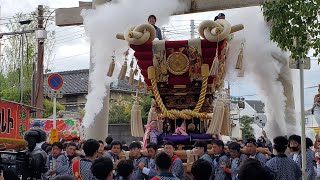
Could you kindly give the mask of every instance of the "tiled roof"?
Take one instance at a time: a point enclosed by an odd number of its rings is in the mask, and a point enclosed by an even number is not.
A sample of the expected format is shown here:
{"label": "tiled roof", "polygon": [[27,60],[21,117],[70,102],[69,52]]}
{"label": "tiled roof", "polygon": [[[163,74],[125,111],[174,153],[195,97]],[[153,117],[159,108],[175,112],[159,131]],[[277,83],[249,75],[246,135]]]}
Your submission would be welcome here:
{"label": "tiled roof", "polygon": [[265,106],[263,102],[258,100],[246,100],[246,101],[252,108],[256,110],[257,113],[263,113],[265,112],[264,109]]}
{"label": "tiled roof", "polygon": [[[90,69],[85,69],[81,70],[77,70],[60,72],[55,72],[62,76],[64,81],[64,84],[61,90],[63,95],[64,94],[86,94],[89,92],[88,91],[89,70]],[[120,80],[111,83],[111,90],[118,91],[134,92],[136,90],[136,86],[130,86],[128,80],[129,76],[128,78],[127,76],[125,80]],[[50,74],[45,74],[44,92],[46,95],[49,89],[49,88],[46,82],[47,78]],[[137,84],[137,80],[135,80],[135,84]]]}

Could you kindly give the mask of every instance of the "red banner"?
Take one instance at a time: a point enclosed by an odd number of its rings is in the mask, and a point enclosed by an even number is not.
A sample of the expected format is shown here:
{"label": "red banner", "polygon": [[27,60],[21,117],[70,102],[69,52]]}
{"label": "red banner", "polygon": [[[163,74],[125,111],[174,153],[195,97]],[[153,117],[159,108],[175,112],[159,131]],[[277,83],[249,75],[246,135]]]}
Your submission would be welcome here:
{"label": "red banner", "polygon": [[25,131],[29,129],[30,121],[30,107],[22,105],[17,103],[6,101],[0,100],[0,138],[13,139],[23,139],[23,138]]}

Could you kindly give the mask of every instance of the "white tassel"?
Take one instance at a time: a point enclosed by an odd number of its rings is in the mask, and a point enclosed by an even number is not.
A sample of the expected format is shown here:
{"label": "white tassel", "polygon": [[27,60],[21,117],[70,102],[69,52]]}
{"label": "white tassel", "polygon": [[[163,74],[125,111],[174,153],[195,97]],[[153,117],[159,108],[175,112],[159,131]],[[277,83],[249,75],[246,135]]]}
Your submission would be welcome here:
{"label": "white tassel", "polygon": [[217,56],[215,57],[210,70],[210,76],[214,76],[218,75],[219,67],[219,60]]}
{"label": "white tassel", "polygon": [[127,67],[127,60],[125,60],[125,61],[121,68],[118,78],[120,80],[124,80],[126,75]]}
{"label": "white tassel", "polygon": [[108,71],[107,76],[112,77],[114,70],[115,66],[115,62],[114,57],[110,63]]}
{"label": "white tassel", "polygon": [[242,43],[241,46],[240,51],[238,57],[237,63],[236,64],[236,68],[234,69],[238,69],[242,70],[243,66],[243,51],[244,43]]}
{"label": "white tassel", "polygon": [[142,117],[141,112],[142,108],[139,104],[138,98],[137,96],[133,104],[131,111],[131,135],[134,137],[142,137],[144,136],[144,132],[142,122]]}

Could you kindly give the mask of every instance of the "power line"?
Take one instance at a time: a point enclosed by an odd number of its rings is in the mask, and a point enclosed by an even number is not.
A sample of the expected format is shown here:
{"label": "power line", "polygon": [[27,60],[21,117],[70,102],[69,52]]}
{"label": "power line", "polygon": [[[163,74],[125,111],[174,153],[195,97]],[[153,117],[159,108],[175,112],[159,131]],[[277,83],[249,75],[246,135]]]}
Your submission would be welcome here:
{"label": "power line", "polygon": [[70,58],[83,55],[88,54],[91,52],[85,52],[87,53],[83,53],[70,56],[60,58],[52,60],[55,61],[60,61],[61,60]]}

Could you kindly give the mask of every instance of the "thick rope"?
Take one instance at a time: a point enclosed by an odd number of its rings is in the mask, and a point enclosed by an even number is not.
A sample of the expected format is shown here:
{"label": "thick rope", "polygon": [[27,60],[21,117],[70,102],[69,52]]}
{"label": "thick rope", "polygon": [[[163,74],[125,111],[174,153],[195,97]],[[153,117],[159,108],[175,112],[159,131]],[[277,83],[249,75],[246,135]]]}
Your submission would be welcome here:
{"label": "thick rope", "polygon": [[180,111],[175,109],[170,110],[168,111],[163,102],[158,89],[157,84],[156,78],[151,76],[151,78],[150,78],[153,91],[155,98],[156,101],[160,108],[161,112],[162,112],[164,117],[167,117],[171,119],[176,119],[180,118],[185,119],[192,119],[193,117],[206,119],[208,118],[207,113],[199,113],[199,111],[202,106],[205,99],[205,97],[207,89],[208,80],[208,76],[203,76],[203,80],[199,98],[198,102],[196,106],[193,111],[189,109],[184,109]]}

